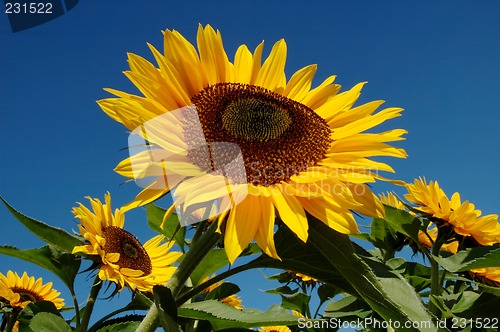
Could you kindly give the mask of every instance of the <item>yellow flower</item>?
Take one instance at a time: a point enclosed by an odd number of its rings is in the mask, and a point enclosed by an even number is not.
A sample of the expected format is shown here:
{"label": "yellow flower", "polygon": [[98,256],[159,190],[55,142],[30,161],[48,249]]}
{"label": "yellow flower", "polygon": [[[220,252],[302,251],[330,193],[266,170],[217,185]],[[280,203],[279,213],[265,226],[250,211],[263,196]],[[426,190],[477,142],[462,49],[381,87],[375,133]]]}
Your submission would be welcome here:
{"label": "yellow flower", "polygon": [[500,268],[498,267],[491,267],[489,268],[482,268],[474,269],[469,271],[470,274],[477,279],[481,280],[483,283],[492,285],[498,287],[500,287]]}
{"label": "yellow flower", "polygon": [[263,332],[291,332],[290,328],[289,328],[285,326],[270,326],[266,327],[263,327],[258,331]]}
{"label": "yellow flower", "polygon": [[406,208],[402,202],[397,198],[397,196],[390,192],[388,192],[387,195],[383,193],[379,195],[379,198],[382,203],[389,206],[396,208],[400,210],[406,210]]}
{"label": "yellow flower", "polygon": [[[437,237],[437,227],[432,227],[434,228],[429,228],[427,231],[428,237],[423,231],[419,231],[418,236],[419,241],[427,248],[431,248],[433,244]],[[458,249],[458,241],[454,241],[450,243],[446,243],[441,246],[441,250],[447,251],[453,253],[453,254],[457,253]],[[431,241],[432,238],[432,243]]]}
{"label": "yellow flower", "polygon": [[[238,295],[233,294],[220,300],[220,302],[224,303],[233,307],[236,309],[241,310],[244,308],[242,304],[242,301]],[[223,284],[223,281],[219,281],[211,285],[204,290],[205,293],[210,293],[210,292],[218,287]],[[210,277],[211,278],[208,277],[204,278],[202,282],[202,283],[207,281],[212,278],[215,277],[215,274]]]}
{"label": "yellow flower", "polygon": [[0,302],[6,301],[12,307],[16,307],[23,308],[31,302],[45,301],[49,301],[53,303],[57,309],[61,309],[64,305],[64,300],[58,297],[61,293],[52,288],[52,282],[50,282],[43,284],[42,278],[36,279],[33,276],[29,277],[25,271],[21,277],[15,272],[9,270],[6,276],[0,273]]}
{"label": "yellow flower", "polygon": [[[394,171],[388,164],[370,159],[376,156],[406,157],[406,151],[386,143],[401,140],[406,131],[399,129],[376,133],[371,128],[401,115],[402,108],[387,108],[379,112],[380,100],[353,107],[359,96],[364,82],[340,94],[340,85],[333,83],[335,76],[330,76],[315,88],[311,88],[317,65],[309,65],[297,71],[287,80],[285,73],[287,47],[284,39],[277,42],[266,59],[261,62],[264,43],[259,44],[252,54],[245,44],[237,49],[233,63],[229,60],[223,46],[221,34],[208,25],[199,26],[197,37],[198,50],[177,31],[165,30],[164,35],[165,52],[161,53],[149,44],[159,67],[136,55],[129,53],[130,70],[124,74],[140,89],[141,96],[110,89],[106,90],[118,97],[98,101],[101,108],[112,118],[136,133],[157,149],[136,154],[118,164],[116,171],[124,176],[138,180],[155,179],[124,209],[129,209],[149,203],[175,189],[178,206],[195,206],[203,202],[217,201],[223,212],[218,217],[219,226],[225,222],[224,246],[231,264],[254,238],[266,255],[278,258],[273,239],[276,214],[304,242],[308,236],[307,212],[337,231],[346,234],[359,232],[352,210],[370,216],[383,216],[383,206],[366,184],[382,178],[378,171]],[[217,143],[230,143],[240,148],[244,173],[234,177],[225,177],[215,171],[214,160],[232,160],[235,152],[225,146],[217,151]],[[195,105],[203,135],[193,135],[197,127],[190,121],[168,123],[162,120],[151,121],[179,109],[185,110]],[[227,187],[232,188],[235,196],[244,191],[244,198],[227,197]],[[203,181],[189,181],[195,174],[208,174]],[[210,157],[202,152],[209,147],[211,151]],[[171,174],[165,182],[165,173]]]}
{"label": "yellow flower", "polygon": [[491,214],[481,217],[481,211],[475,209],[475,205],[467,201],[462,203],[458,192],[454,192],[450,200],[436,182],[431,181],[428,185],[425,179],[414,180],[414,184],[407,184],[406,186],[409,193],[404,196],[407,200],[415,204],[417,209],[443,221],[438,227],[451,225],[455,233],[467,237],[469,236],[475,239],[480,245],[491,245],[500,242],[500,225],[498,222],[498,215]]}
{"label": "yellow flower", "polygon": [[124,213],[119,209],[112,211],[110,193],[105,196],[104,205],[100,200],[88,198],[92,207],[92,211],[80,203],[78,207],[73,208],[73,214],[82,223],[77,225],[81,234],[87,241],[87,245],[77,246],[73,249],[73,253],[79,253],[89,256],[100,263],[98,276],[102,280],[109,280],[120,286],[120,292],[126,285],[133,290],[146,291],[151,291],[153,286],[166,284],[176,269],[173,265],[182,254],[178,252],[169,252],[174,243],[161,243],[165,238],[161,235],[152,238],[143,245],[130,233],[123,229],[124,223]]}

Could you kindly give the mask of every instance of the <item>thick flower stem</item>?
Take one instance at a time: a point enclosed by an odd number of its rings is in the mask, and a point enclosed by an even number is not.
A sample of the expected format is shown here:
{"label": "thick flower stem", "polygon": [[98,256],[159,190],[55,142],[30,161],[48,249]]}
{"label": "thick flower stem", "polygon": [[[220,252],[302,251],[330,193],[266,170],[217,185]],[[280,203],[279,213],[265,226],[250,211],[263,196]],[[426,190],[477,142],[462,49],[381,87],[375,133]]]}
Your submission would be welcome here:
{"label": "thick flower stem", "polygon": [[87,301],[85,308],[83,312],[82,317],[81,324],[78,330],[78,331],[82,332],[87,331],[88,326],[95,302],[95,301],[102,286],[102,282],[98,276],[96,276]]}
{"label": "thick flower stem", "polygon": [[440,294],[442,289],[441,278],[439,271],[439,265],[435,258],[435,257],[439,256],[440,250],[443,244],[443,240],[442,236],[440,229],[438,229],[438,235],[435,242],[433,244],[431,250],[431,258],[430,262],[431,268],[431,289],[429,298],[428,309],[432,314],[436,315],[438,309],[431,300],[431,296],[435,295],[436,296]]}
{"label": "thick flower stem", "polygon": [[7,332],[11,332],[13,329],[17,320],[17,318],[21,310],[16,308],[13,311],[10,315],[7,321],[7,325],[5,331]]}
{"label": "thick flower stem", "polygon": [[[217,228],[217,223],[215,220],[206,231],[193,243],[189,250],[185,255],[174,274],[167,284],[167,287],[170,288],[175,299],[178,297],[184,284],[198,265],[219,240],[222,234],[216,232]],[[159,315],[157,307],[154,303],[137,329],[136,332],[154,332],[160,323],[158,315]]]}

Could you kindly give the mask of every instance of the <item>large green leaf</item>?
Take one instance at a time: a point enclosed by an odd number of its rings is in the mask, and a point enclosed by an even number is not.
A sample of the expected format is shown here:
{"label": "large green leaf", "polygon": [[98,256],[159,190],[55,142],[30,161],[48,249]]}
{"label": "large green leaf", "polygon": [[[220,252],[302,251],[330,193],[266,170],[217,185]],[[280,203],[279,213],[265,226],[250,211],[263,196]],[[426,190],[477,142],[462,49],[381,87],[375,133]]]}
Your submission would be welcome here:
{"label": "large green leaf", "polygon": [[445,269],[451,272],[460,272],[478,268],[493,267],[500,267],[500,244],[495,244],[494,246],[488,247],[479,247],[466,249],[446,258],[436,257],[435,258]]}
{"label": "large green leaf", "polygon": [[53,273],[61,279],[68,287],[73,292],[73,288],[74,280],[79,270],[81,261],[74,255],[61,251],[54,247],[50,246],[45,246],[41,248],[22,250],[9,246],[0,246],[0,254],[2,254],[21,259],[25,261],[33,263]]}
{"label": "large green leaf", "polygon": [[[82,245],[82,241],[62,229],[50,226],[42,222],[26,216],[15,209],[11,206],[0,196],[0,200],[5,204],[8,209],[16,218],[20,222],[30,231],[41,239],[47,243],[57,247],[63,251],[71,253],[74,247]],[[2,228],[6,228],[5,224]]]}
{"label": "large green leaf", "polygon": [[46,312],[40,312],[34,316],[29,325],[32,330],[38,332],[72,332],[71,327],[66,323],[64,319],[59,316]]}
{"label": "large green leaf", "polygon": [[248,309],[238,310],[226,304],[213,300],[185,304],[180,307],[178,312],[180,317],[203,320],[208,320],[216,331],[229,328],[247,328],[267,326],[278,325],[297,325],[297,318],[285,309],[278,306],[273,306],[264,312],[256,309]]}
{"label": "large green leaf", "polygon": [[[385,265],[368,260],[363,260],[356,254],[353,246],[348,237],[333,230],[321,222],[311,217],[309,221],[309,243],[320,252],[327,261],[336,268],[366,302],[386,320],[398,321],[401,325],[408,321],[417,322],[432,322],[432,318],[424,306],[420,297],[402,276],[392,271]],[[438,331],[432,323],[428,328],[422,329],[426,331]]]}
{"label": "large green leaf", "polygon": [[181,227],[177,216],[175,213],[169,216],[165,222],[162,228],[162,224],[166,211],[166,210],[157,206],[153,204],[148,204],[146,208],[147,214],[148,223],[151,229],[161,234],[162,234],[170,240],[174,240],[179,247],[183,248],[185,244],[184,238],[185,240],[186,227]]}
{"label": "large green leaf", "polygon": [[51,313],[55,315],[60,317],[60,314],[53,302],[47,301],[39,301],[33,302],[27,304],[23,309],[18,317],[19,326],[19,330],[22,331],[30,332],[32,331],[29,326],[31,321],[35,315],[41,312]]}

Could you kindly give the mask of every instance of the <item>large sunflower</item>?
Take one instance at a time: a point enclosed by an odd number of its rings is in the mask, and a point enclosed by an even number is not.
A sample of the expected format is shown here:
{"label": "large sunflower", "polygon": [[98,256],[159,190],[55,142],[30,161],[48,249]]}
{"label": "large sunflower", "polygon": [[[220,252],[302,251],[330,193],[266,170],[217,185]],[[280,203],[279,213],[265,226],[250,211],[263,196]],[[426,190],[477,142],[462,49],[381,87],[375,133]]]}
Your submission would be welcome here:
{"label": "large sunflower", "polygon": [[105,196],[104,205],[100,200],[88,198],[92,207],[93,212],[83,205],[73,208],[73,213],[81,222],[78,226],[81,234],[87,241],[87,245],[77,246],[73,249],[73,253],[80,253],[88,256],[98,263],[100,280],[109,280],[119,285],[120,292],[126,285],[134,290],[145,291],[152,291],[153,285],[165,285],[176,269],[173,265],[182,254],[179,252],[169,252],[174,243],[162,243],[164,237],[160,235],[152,238],[143,245],[130,233],[123,229],[124,223],[124,214],[119,208],[112,212],[111,198],[108,192]]}
{"label": "large sunflower", "polygon": [[[229,259],[232,263],[253,238],[269,256],[277,257],[273,237],[276,214],[304,242],[308,236],[307,212],[337,231],[347,234],[360,232],[351,211],[371,216],[383,216],[383,206],[365,184],[379,179],[378,171],[394,171],[389,165],[369,158],[378,156],[406,157],[405,151],[386,143],[401,140],[406,131],[398,129],[377,133],[367,131],[389,119],[400,116],[402,108],[390,108],[375,112],[384,101],[373,101],[353,108],[364,83],[357,84],[350,90],[340,93],[340,85],[332,84],[336,76],[330,76],[315,88],[311,88],[317,65],[309,65],[297,71],[287,80],[285,69],[287,47],[284,39],[277,42],[266,59],[261,62],[264,43],[259,44],[252,54],[245,44],[237,49],[233,62],[229,61],[223,46],[221,34],[208,26],[199,26],[197,37],[198,50],[177,31],[165,30],[163,54],[149,44],[158,67],[141,57],[129,53],[130,70],[124,73],[141,92],[140,96],[111,89],[106,90],[118,97],[101,100],[99,104],[108,115],[160,149],[141,152],[121,162],[116,169],[118,173],[137,180],[148,178],[154,180],[124,209],[129,209],[149,203],[175,189],[175,202],[184,207],[217,200],[221,212],[218,218],[219,225],[226,221],[224,243]],[[214,169],[214,163],[230,164],[221,160],[233,160],[239,150],[242,156],[243,171],[232,177],[224,177]],[[178,109],[196,111],[196,116],[181,120],[166,121],[164,116]],[[209,172],[214,176],[191,182],[193,176]],[[201,151],[204,146],[212,149],[211,155]],[[169,173],[168,185],[163,186],[165,173]],[[229,186],[236,197],[226,197]],[[196,134],[200,126],[203,135]]]}
{"label": "large sunflower", "polygon": [[61,293],[52,288],[52,281],[44,284],[42,278],[35,279],[33,276],[29,277],[25,271],[21,277],[16,273],[9,270],[6,276],[0,273],[0,302],[7,302],[12,307],[24,308],[28,303],[43,301],[49,301],[53,303],[57,309],[61,309],[64,305],[64,300],[58,297]]}
{"label": "large sunflower", "polygon": [[414,203],[417,209],[428,215],[432,216],[438,227],[442,227],[451,226],[455,233],[466,238],[471,237],[479,244],[488,246],[500,242],[500,225],[498,221],[498,215],[494,214],[483,216],[480,210],[476,210],[474,205],[468,201],[462,203],[459,192],[455,192],[450,200],[440,187],[437,181],[430,181],[429,185],[425,179],[420,178],[415,180],[413,184],[406,184],[408,192],[404,197],[410,202]]}

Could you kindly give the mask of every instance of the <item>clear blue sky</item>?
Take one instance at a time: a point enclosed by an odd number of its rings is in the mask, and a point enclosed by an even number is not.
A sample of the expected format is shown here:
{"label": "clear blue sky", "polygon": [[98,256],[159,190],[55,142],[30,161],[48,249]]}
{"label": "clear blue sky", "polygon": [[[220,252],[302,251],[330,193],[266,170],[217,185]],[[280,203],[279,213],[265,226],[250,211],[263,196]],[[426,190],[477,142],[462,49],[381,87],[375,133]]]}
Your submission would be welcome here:
{"label": "clear blue sky", "polygon": [[[360,102],[384,98],[387,106],[405,107],[403,115],[382,128],[404,128],[408,130],[407,140],[399,144],[407,150],[409,159],[389,161],[397,172],[395,177],[409,182],[420,175],[438,181],[449,195],[457,190],[485,213],[499,213],[499,187],[500,101],[500,2],[496,1],[258,1],[118,1],[82,0],[72,11],[50,22],[18,33],[12,33],[6,15],[0,12],[0,195],[26,214],[67,230],[76,229],[70,209],[87,195],[100,198],[109,190],[117,207],[130,201],[140,189],[133,184],[120,185],[124,179],[112,171],[115,165],[126,157],[127,130],[106,116],[94,101],[109,96],[101,89],[108,87],[133,92],[134,88],[121,72],[127,69],[126,52],[132,52],[152,60],[146,41],[162,49],[161,29],[177,29],[194,43],[198,23],[209,24],[221,31],[227,52],[231,59],[238,45],[245,43],[252,49],[262,40],[266,41],[265,53],[281,37],[288,43],[287,75],[308,64],[315,63],[319,66],[316,83],[333,74],[337,75],[337,82],[348,88],[361,81],[367,81]],[[0,243],[25,248],[41,246],[42,242],[27,233],[2,206],[0,210]],[[256,286],[254,281],[261,273],[257,272],[233,280],[242,284],[244,305],[264,309],[278,298],[255,291],[276,286],[268,281]],[[127,215],[126,227],[144,241],[153,235],[146,230],[144,212],[140,210]],[[0,273],[13,269],[53,279],[52,275],[16,260],[0,256]],[[71,303],[63,285],[57,282],[56,286]],[[389,189],[387,185],[375,185],[376,192]],[[81,297],[88,292],[81,289]],[[78,279],[83,284],[85,275]]]}

